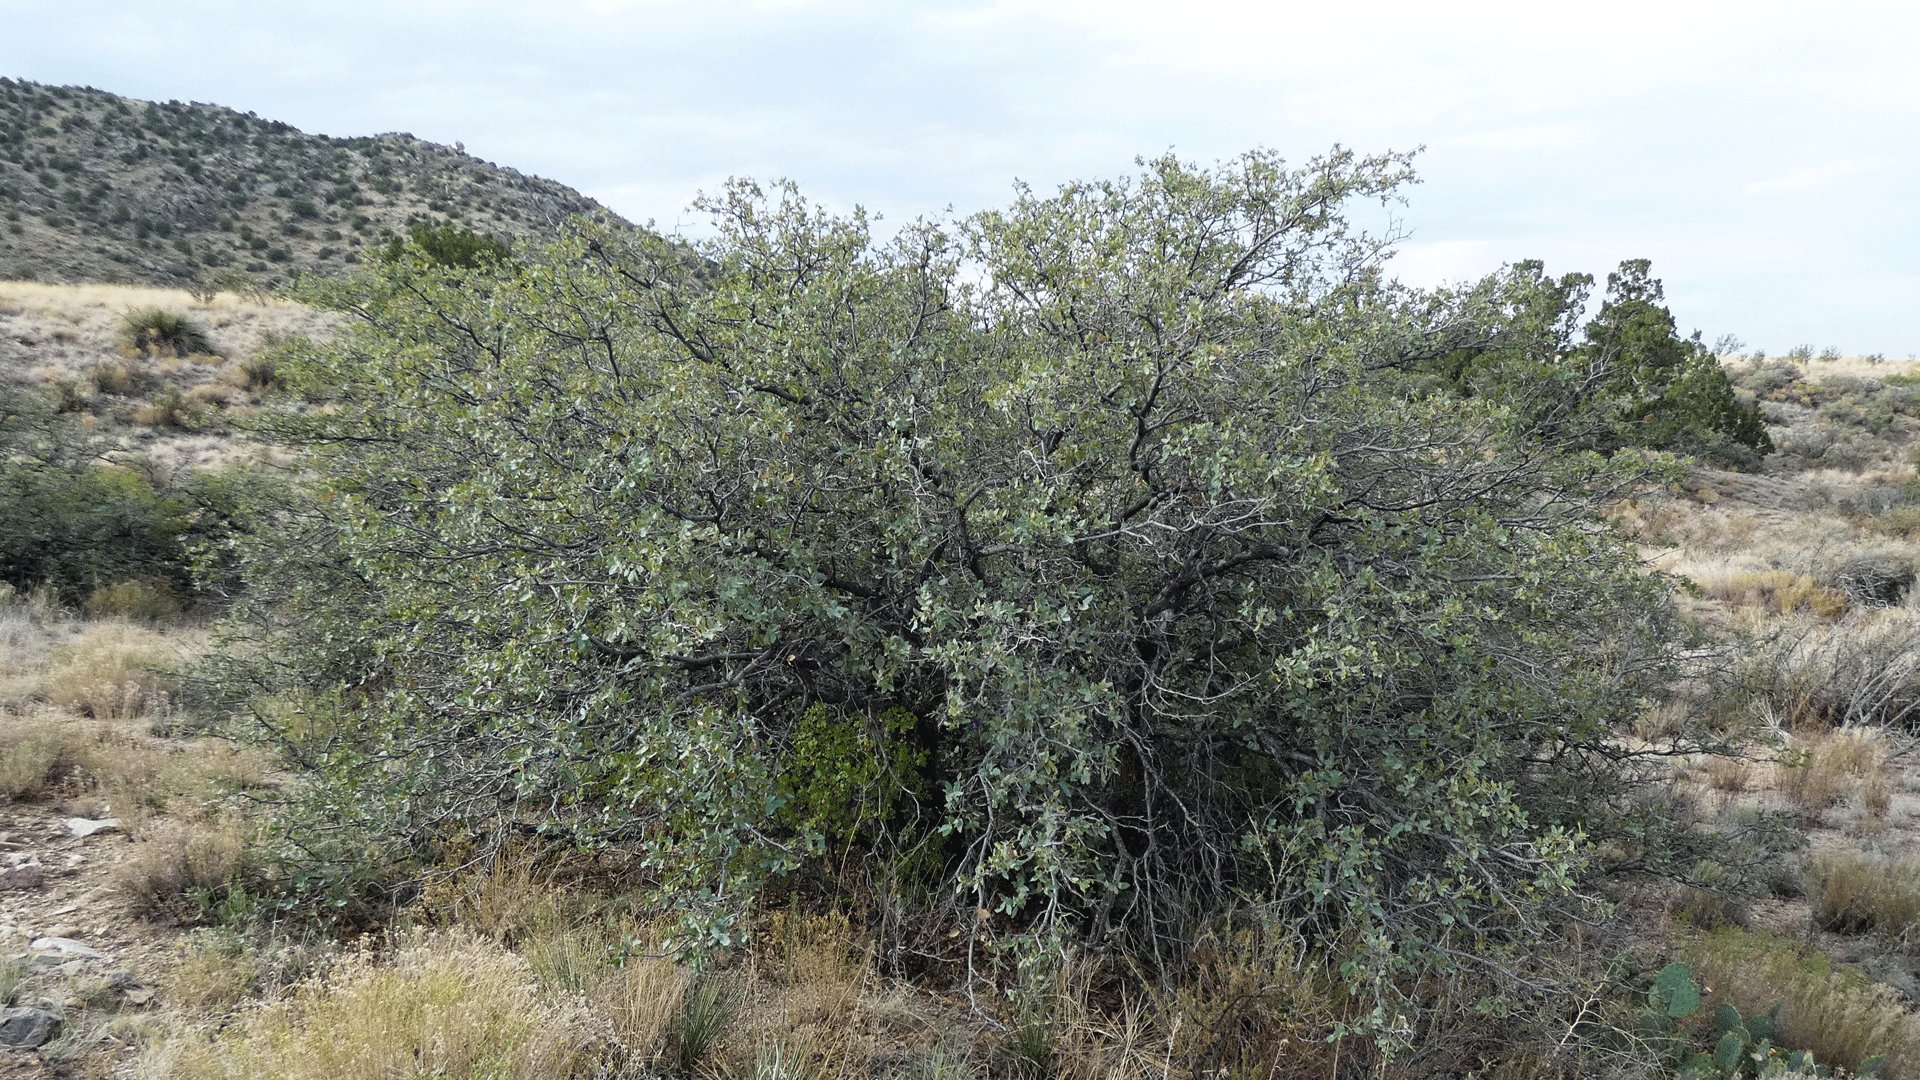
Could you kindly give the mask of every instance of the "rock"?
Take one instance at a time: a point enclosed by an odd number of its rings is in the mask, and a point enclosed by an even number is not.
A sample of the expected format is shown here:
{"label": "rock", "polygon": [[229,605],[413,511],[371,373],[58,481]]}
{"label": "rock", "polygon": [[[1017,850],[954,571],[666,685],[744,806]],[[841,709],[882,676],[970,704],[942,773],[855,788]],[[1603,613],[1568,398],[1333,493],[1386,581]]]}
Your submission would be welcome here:
{"label": "rock", "polygon": [[79,817],[66,819],[65,825],[75,838],[85,838],[100,833],[121,830],[123,826],[119,819],[111,818],[94,820]]}
{"label": "rock", "polygon": [[62,1021],[58,1014],[44,1009],[22,1007],[8,1009],[0,1015],[0,1044],[26,1048],[40,1047],[53,1040],[58,1034]]}
{"label": "rock", "polygon": [[0,890],[29,888],[38,886],[43,882],[44,872],[38,864],[27,863],[0,870]]}
{"label": "rock", "polygon": [[33,950],[52,951],[72,956],[87,958],[102,958],[104,954],[79,941],[56,935],[52,935],[35,939],[30,945]]}

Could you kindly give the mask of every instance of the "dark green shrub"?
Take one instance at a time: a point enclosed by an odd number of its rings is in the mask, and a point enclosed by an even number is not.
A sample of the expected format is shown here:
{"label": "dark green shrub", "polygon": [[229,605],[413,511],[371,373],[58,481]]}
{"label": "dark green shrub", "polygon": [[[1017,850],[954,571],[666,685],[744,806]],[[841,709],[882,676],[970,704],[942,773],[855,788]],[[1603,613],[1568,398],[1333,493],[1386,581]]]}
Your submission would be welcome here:
{"label": "dark green shrub", "polygon": [[213,346],[204,329],[190,317],[160,309],[145,309],[130,312],[123,318],[121,335],[123,343],[142,356],[185,356],[213,353]]}
{"label": "dark green shrub", "polygon": [[389,241],[381,251],[382,258],[389,263],[397,262],[410,251],[437,266],[472,269],[504,261],[509,257],[509,245],[504,241],[466,229],[449,225],[436,227],[426,223],[416,222],[410,226],[408,238],[404,241],[398,238]]}

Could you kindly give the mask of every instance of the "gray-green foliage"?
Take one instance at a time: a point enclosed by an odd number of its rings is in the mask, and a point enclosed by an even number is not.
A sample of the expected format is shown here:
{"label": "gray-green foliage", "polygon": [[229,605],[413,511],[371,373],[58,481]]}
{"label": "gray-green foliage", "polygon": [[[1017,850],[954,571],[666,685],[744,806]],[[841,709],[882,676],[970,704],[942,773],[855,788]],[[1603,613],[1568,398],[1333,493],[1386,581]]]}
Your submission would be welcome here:
{"label": "gray-green foliage", "polygon": [[309,509],[255,554],[255,598],[278,605],[276,656],[296,661],[325,714],[286,729],[303,759],[404,831],[508,820],[644,850],[663,887],[725,944],[727,911],[818,845],[782,811],[797,723],[818,705],[870,735],[906,741],[938,793],[921,800],[901,772],[873,847],[938,840],[951,886],[1021,926],[1158,936],[1234,901],[1265,904],[1363,956],[1358,972],[1490,951],[1536,934],[1544,908],[1568,896],[1626,807],[1622,747],[1611,736],[1667,659],[1665,582],[1643,573],[1591,509],[1646,466],[1632,454],[1588,454],[1509,402],[1426,393],[1418,365],[1474,344],[1550,352],[1560,343],[1521,317],[1539,283],[1508,275],[1460,292],[1414,293],[1381,279],[1382,243],[1348,229],[1343,204],[1391,197],[1410,175],[1404,158],[1335,153],[1294,170],[1259,152],[1206,172],[1163,158],[1128,181],[1073,186],[960,221],[914,224],[879,242],[862,216],[828,216],[788,189],[736,184],[708,203],[714,238],[698,245],[585,227],[550,251],[472,268],[390,265],[306,296],[360,316],[363,328],[299,364],[305,394],[334,400],[279,422],[323,474]]}

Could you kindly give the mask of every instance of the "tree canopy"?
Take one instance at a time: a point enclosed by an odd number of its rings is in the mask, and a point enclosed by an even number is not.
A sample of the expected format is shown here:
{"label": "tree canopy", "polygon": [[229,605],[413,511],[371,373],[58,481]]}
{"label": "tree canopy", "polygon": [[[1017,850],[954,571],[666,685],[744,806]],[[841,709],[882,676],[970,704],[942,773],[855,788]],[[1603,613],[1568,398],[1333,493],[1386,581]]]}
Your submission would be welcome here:
{"label": "tree canopy", "polygon": [[[1155,941],[1231,904],[1256,904],[1360,950],[1379,971],[1530,941],[1631,813],[1625,748],[1615,737],[1671,660],[1668,583],[1642,570],[1594,509],[1660,461],[1617,440],[1620,399],[1588,392],[1595,381],[1666,396],[1644,276],[1619,288],[1582,345],[1570,339],[1577,290],[1523,265],[1465,289],[1417,292],[1382,276],[1386,243],[1348,226],[1346,205],[1394,198],[1412,174],[1405,157],[1335,152],[1295,168],[1262,151],[1205,170],[1163,157],[1126,180],[1072,185],[957,221],[917,222],[880,241],[863,215],[826,214],[789,187],[737,183],[703,204],[716,230],[698,244],[584,225],[549,250],[427,272],[387,264],[348,282],[307,282],[307,298],[358,315],[360,328],[302,362],[301,385],[326,406],[279,417],[280,437],[309,448],[317,481],[307,506],[253,553],[254,600],[275,611],[276,655],[296,662],[308,717],[282,730],[299,757],[401,831],[526,827],[643,851],[662,889],[713,942],[762,880],[845,844],[924,875],[1016,927]],[[1461,393],[1473,369],[1456,359],[1500,357],[1499,392]]]}

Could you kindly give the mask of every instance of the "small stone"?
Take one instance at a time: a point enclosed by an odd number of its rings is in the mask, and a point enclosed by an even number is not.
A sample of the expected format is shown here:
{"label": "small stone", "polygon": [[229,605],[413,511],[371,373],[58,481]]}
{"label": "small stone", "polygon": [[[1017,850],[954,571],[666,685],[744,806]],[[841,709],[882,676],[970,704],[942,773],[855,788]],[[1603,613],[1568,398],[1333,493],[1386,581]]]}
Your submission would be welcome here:
{"label": "small stone", "polygon": [[30,947],[40,951],[52,951],[72,956],[87,958],[101,958],[104,954],[79,941],[55,934],[34,939]]}
{"label": "small stone", "polygon": [[71,834],[77,838],[85,838],[99,833],[121,830],[123,826],[119,819],[109,818],[95,820],[76,817],[66,819],[65,824]]}
{"label": "small stone", "polygon": [[57,1036],[62,1020],[57,1014],[43,1009],[21,1007],[8,1009],[0,1015],[0,1044],[29,1048],[41,1047]]}
{"label": "small stone", "polygon": [[28,863],[10,867],[0,871],[0,890],[29,888],[41,885],[44,875],[42,868],[36,864]]}

